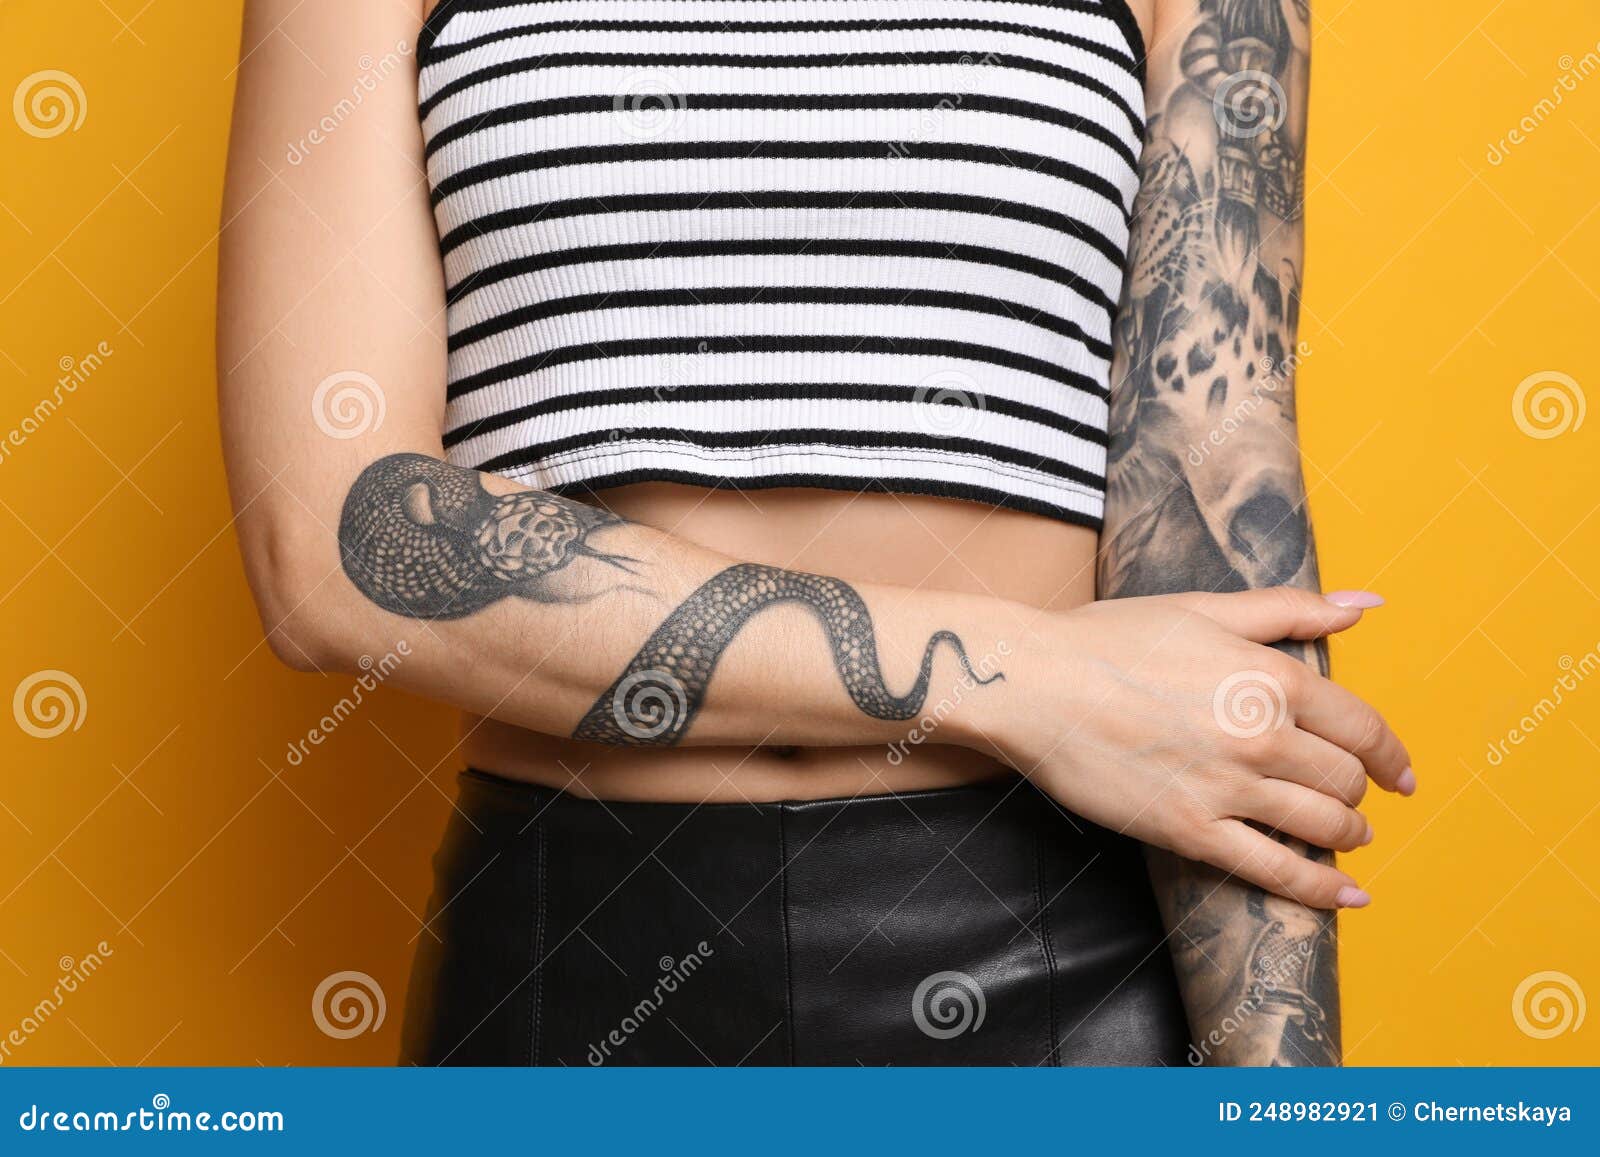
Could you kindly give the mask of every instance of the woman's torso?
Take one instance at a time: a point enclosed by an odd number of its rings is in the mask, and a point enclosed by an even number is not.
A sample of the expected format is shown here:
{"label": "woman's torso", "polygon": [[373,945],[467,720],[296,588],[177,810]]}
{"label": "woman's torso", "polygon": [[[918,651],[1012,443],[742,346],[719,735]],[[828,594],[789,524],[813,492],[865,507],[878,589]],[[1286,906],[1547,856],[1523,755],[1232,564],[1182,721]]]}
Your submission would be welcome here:
{"label": "woman's torso", "polygon": [[[992,595],[1026,606],[1062,611],[1092,599],[1111,321],[1132,200],[1140,100],[1129,63],[1128,8],[1148,27],[1152,0],[1062,4],[909,2],[889,15],[933,18],[903,48],[933,71],[907,70],[897,39],[866,74],[853,65],[840,97],[857,117],[806,95],[751,167],[721,153],[789,99],[767,69],[730,81],[718,53],[839,52],[840,29],[677,32],[656,45],[635,28],[588,32],[630,13],[626,4],[511,5],[505,0],[453,0],[465,20],[424,49],[424,128],[452,298],[451,407],[444,436],[453,460],[544,487],[604,480],[597,500],[617,513],[731,557],[864,582]],[[819,798],[949,786],[1000,774],[996,759],[955,747],[611,749],[468,717],[460,752],[465,762],[496,774],[605,798],[696,802]],[[688,153],[649,116],[625,133],[570,105],[620,86],[701,141]],[[911,388],[958,396],[960,427],[911,418],[884,396]],[[843,6],[691,5],[755,21],[863,15]],[[704,187],[725,201],[751,189],[763,203],[723,205],[711,232],[676,202]],[[834,163],[835,140],[898,135],[910,134],[885,156],[848,155],[826,174],[796,166]],[[696,393],[754,380],[745,397],[706,423],[690,411]],[[743,471],[769,475],[741,492],[658,480]],[[665,190],[672,199],[623,215],[603,197]],[[732,108],[677,108],[679,83]],[[528,307],[554,297],[598,306],[588,313]],[[631,15],[679,21],[677,6],[643,3]],[[796,462],[824,488],[783,487]],[[871,300],[871,292],[911,285],[915,301]],[[602,414],[606,400],[646,393],[645,404]],[[821,252],[785,251],[790,234],[817,239]],[[976,87],[917,112],[952,82]],[[860,173],[872,198],[840,205]],[[837,341],[862,328],[883,348]],[[674,359],[699,352],[689,384]],[[646,307],[624,320],[617,291]],[[684,305],[711,320],[683,329]],[[448,7],[433,19],[435,36],[455,18]],[[799,90],[825,91],[811,68]],[[760,400],[777,394],[787,405],[769,414]],[[828,299],[842,285],[865,300]],[[557,25],[525,37],[529,20]],[[712,287],[707,301],[673,298]]]}

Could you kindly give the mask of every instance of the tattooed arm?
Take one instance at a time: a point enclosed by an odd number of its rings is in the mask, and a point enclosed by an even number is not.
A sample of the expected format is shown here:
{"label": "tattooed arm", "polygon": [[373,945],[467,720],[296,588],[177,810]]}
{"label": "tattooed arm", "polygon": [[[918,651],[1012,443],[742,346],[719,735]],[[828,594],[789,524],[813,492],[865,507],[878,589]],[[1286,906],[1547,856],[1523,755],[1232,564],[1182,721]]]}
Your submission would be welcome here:
{"label": "tattooed arm", "polygon": [[[1296,440],[1293,374],[1305,350],[1296,344],[1303,247],[1302,212],[1309,59],[1309,0],[1170,0],[1161,6],[1149,73],[1149,123],[1130,272],[1116,335],[1108,507],[1100,561],[1101,595],[1112,598],[1185,590],[1234,591],[1267,586],[1320,587]],[[1209,867],[1152,849],[1150,859],[1194,1035],[1196,1064],[1338,1065],[1341,1055],[1334,916],[1269,894]],[[1314,771],[1319,784],[1357,804],[1362,783],[1329,761]],[[1279,645],[1326,675],[1326,648],[1319,641]],[[1313,860],[1331,862],[1331,854],[1273,831],[1274,838]],[[1276,688],[1257,671],[1258,681],[1269,706]]]}
{"label": "tattooed arm", "polygon": [[397,687],[531,729],[626,744],[878,743],[905,737],[905,720],[960,679],[987,680],[1002,669],[997,655],[975,679],[963,670],[962,643],[978,657],[994,655],[1002,614],[956,594],[895,592],[749,565],[587,505],[442,462],[441,431],[445,384],[444,287],[416,115],[416,89],[401,69],[370,94],[337,134],[286,162],[284,148],[348,95],[351,61],[382,58],[417,36],[422,0],[353,0],[337,6],[250,0],[245,13],[220,258],[218,354],[222,433],[245,567],[273,650],[294,668],[349,671],[404,644],[404,659],[386,681]]}
{"label": "tattooed arm", "polygon": [[[534,662],[497,709],[538,730],[568,729],[561,711],[547,707],[576,692],[593,701],[571,729],[572,736],[617,745],[718,744],[765,741],[787,744],[890,741],[905,731],[899,724],[923,711],[939,652],[948,648],[967,687],[984,686],[1002,677],[993,649],[979,672],[970,661],[960,635],[944,627],[915,628],[920,659],[903,694],[890,691],[878,653],[880,636],[895,644],[906,641],[905,628],[933,614],[983,633],[983,602],[955,595],[899,596],[902,608],[888,624],[876,624],[862,593],[842,580],[753,563],[733,563],[681,540],[554,494],[526,490],[418,453],[395,453],[369,465],[344,500],[338,533],[342,570],[364,598],[391,614],[442,625],[498,609],[530,634],[531,646],[500,643],[482,653],[491,658],[506,651]],[[794,637],[798,623],[774,632],[764,611],[786,605],[802,608],[820,630],[812,640]],[[713,675],[740,636],[754,637],[748,658],[718,679],[720,701],[706,708]],[[623,650],[660,611],[668,610],[628,662]],[[603,603],[604,611],[582,618],[574,609]]]}

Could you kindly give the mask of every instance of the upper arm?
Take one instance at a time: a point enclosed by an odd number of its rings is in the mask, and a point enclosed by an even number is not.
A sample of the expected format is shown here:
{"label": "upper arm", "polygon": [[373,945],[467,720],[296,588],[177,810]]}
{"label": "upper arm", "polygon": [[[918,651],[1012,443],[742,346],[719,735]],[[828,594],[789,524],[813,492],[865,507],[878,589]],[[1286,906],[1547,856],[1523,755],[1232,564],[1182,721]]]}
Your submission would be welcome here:
{"label": "upper arm", "polygon": [[383,454],[405,449],[438,454],[446,372],[443,281],[423,164],[412,50],[421,20],[421,0],[343,0],[338,4],[306,4],[296,0],[246,0],[219,256],[218,372],[224,448],[247,568],[271,626],[270,586],[307,586],[338,571],[335,537],[342,495],[361,468]]}
{"label": "upper arm", "polygon": [[1233,589],[1314,581],[1315,570],[1296,440],[1293,378],[1304,352],[1297,339],[1303,259],[1303,200],[1310,55],[1308,0],[1162,0],[1152,33],[1147,86],[1147,132],[1124,297],[1116,324],[1103,588],[1106,594],[1159,593],[1159,589]]}

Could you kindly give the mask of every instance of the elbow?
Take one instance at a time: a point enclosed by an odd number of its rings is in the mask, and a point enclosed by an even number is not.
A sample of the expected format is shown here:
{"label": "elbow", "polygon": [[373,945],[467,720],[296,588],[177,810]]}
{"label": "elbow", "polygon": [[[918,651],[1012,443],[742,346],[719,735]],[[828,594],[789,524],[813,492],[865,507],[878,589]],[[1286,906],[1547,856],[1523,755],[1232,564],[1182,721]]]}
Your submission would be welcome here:
{"label": "elbow", "polygon": [[329,606],[339,597],[342,578],[337,560],[326,558],[326,545],[297,527],[276,524],[270,519],[241,528],[241,548],[247,577],[264,636],[274,658],[296,672],[323,673],[343,670],[350,665],[353,643],[340,621],[347,619]]}
{"label": "elbow", "polygon": [[264,634],[270,651],[277,660],[291,670],[302,673],[328,673],[341,669],[345,665],[340,658],[341,653],[320,635],[291,620],[268,626],[263,615]]}

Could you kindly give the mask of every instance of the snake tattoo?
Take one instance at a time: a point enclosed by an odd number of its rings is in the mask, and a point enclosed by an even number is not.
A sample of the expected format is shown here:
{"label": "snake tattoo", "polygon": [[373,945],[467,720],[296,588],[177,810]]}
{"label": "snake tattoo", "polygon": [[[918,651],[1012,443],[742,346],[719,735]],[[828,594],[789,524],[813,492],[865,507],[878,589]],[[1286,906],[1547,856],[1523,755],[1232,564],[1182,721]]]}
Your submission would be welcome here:
{"label": "snake tattoo", "polygon": [[[560,579],[573,561],[588,557],[634,577],[647,565],[635,557],[599,550],[589,542],[593,535],[630,525],[611,513],[550,493],[533,490],[498,496],[485,489],[479,474],[420,454],[400,453],[375,461],[357,478],[344,502],[338,534],[344,573],[371,602],[392,613],[422,620],[459,620],[509,597],[548,603],[582,603],[620,589],[650,593],[626,582],[585,594]],[[842,580],[746,562],[724,569],[694,591],[658,626],[625,669],[581,719],[572,736],[618,746],[669,746],[679,742],[700,708],[721,654],[752,618],[772,605],[800,604],[822,625],[836,670],[854,704],[865,714],[883,720],[908,720],[922,710],[940,646],[951,647],[967,677],[980,686],[1004,677],[998,672],[980,678],[959,636],[939,629],[928,638],[913,686],[899,696],[888,690],[880,663],[870,611],[858,593]]]}
{"label": "snake tattoo", "polygon": [[549,579],[578,556],[591,556],[632,574],[639,559],[596,551],[587,544],[588,536],[602,528],[624,524],[617,516],[580,503],[533,491],[501,496],[490,494],[476,473],[420,454],[401,453],[377,460],[360,475],[345,500],[338,534],[344,571],[369,600],[394,613],[427,620],[461,619],[509,596],[544,602],[584,601],[557,593]]}
{"label": "snake tattoo", "polygon": [[1003,677],[999,672],[982,679],[974,670],[960,638],[948,630],[937,631],[927,640],[916,679],[905,695],[895,696],[887,688],[879,661],[870,612],[857,592],[841,580],[746,562],[722,570],[691,594],[653,633],[623,673],[590,709],[573,733],[574,737],[616,745],[672,745],[683,734],[699,707],[721,653],[751,618],[766,608],[783,603],[799,603],[809,609],[824,628],[836,669],[852,701],[864,713],[877,719],[902,720],[916,716],[925,701],[934,658],[941,643],[950,645],[967,675],[981,685]]}

